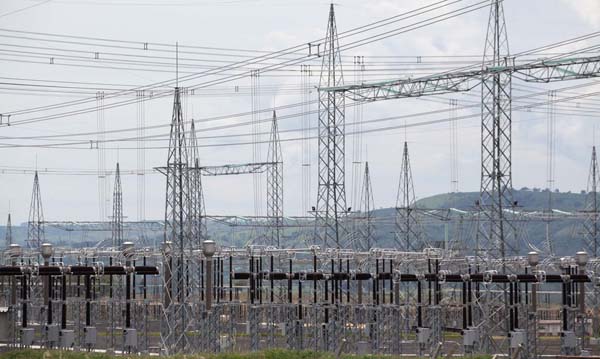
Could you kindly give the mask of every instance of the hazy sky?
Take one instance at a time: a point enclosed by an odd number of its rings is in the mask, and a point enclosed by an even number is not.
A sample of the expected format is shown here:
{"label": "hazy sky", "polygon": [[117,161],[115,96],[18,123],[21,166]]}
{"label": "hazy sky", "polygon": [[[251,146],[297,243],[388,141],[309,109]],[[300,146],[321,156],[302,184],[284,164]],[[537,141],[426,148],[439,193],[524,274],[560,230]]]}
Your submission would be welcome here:
{"label": "hazy sky", "polygon": [[[6,83],[62,81],[113,84],[132,87],[174,79],[173,50],[151,54],[165,57],[150,71],[140,71],[140,65],[109,64],[110,52],[140,54],[145,42],[175,44],[206,47],[274,51],[306,43],[324,36],[329,2],[312,0],[226,0],[220,1],[198,0],[1,0],[0,5],[0,93],[0,113],[89,98],[94,85],[70,84],[89,94],[74,94],[18,91]],[[461,67],[460,56],[472,55],[468,61],[475,61],[482,53],[489,10],[484,9],[343,52],[348,71],[352,68],[353,56],[364,56],[374,79],[379,68],[393,68],[377,79],[405,76],[422,65],[410,64],[422,56],[421,62],[431,62],[431,67]],[[360,154],[369,161],[376,207],[394,206],[403,140],[409,142],[417,198],[450,190],[449,123],[434,125],[365,133]],[[600,2],[593,0],[504,0],[511,54],[597,31],[600,20]],[[595,129],[596,99],[589,97],[556,105],[556,188],[576,191],[585,188]],[[546,105],[528,111],[513,111],[513,185],[546,187]],[[98,220],[99,198],[96,175],[53,175],[41,173],[40,178],[46,220]],[[203,95],[191,96],[187,104],[187,118],[197,119],[200,129],[249,121],[251,116],[227,117],[252,110],[249,76],[206,89]],[[457,112],[459,116],[477,114],[478,92],[363,105],[364,121],[442,109],[440,113],[366,124],[365,129],[400,125],[447,118],[448,98],[456,99],[459,106],[472,106]],[[0,168],[10,167],[97,170],[98,151],[79,144],[80,149],[16,147],[0,147]],[[248,176],[207,178],[203,181],[208,214],[253,214],[252,178]],[[0,144],[48,144],[47,140],[27,140],[17,137],[94,132],[98,129],[96,112],[16,126],[0,127]],[[427,5],[436,1],[340,1],[336,3],[337,26],[340,32]],[[480,136],[478,116],[459,121],[459,189],[465,191],[479,190]],[[11,209],[15,223],[27,221],[33,176],[29,174],[0,174],[0,222]],[[293,65],[290,71],[261,76],[261,108],[301,102],[299,65]],[[301,142],[297,141],[283,141],[285,214],[301,215]],[[231,146],[227,143],[249,141],[249,137],[200,139],[202,164],[210,165],[252,162],[252,146]],[[124,171],[137,169],[136,142],[106,143],[106,167],[111,170],[118,159]],[[164,217],[164,178],[158,173],[147,175],[146,218]],[[104,111],[106,130],[134,128],[137,120],[135,104]],[[146,102],[146,125],[167,125],[171,119],[172,97]],[[54,37],[54,43],[40,40],[43,35],[6,32],[12,30],[132,41],[120,45],[140,50],[90,45],[90,41]],[[137,175],[123,176],[125,216],[136,219]],[[515,80],[514,97],[580,84],[591,84],[588,80],[549,85],[529,84]],[[298,107],[279,111],[281,131],[301,128],[301,117],[289,116],[300,111]],[[146,150],[146,169],[161,166],[167,161],[165,148]],[[347,189],[350,206],[352,196],[353,136],[347,136]],[[250,126],[198,133],[199,137],[250,133]],[[316,140],[311,140],[312,172],[311,202],[316,199]],[[561,98],[598,91],[593,85],[557,94]],[[450,1],[444,12],[479,2],[474,0]],[[595,45],[595,37],[556,51],[565,51]],[[11,116],[11,122],[60,112],[56,111]],[[48,54],[80,56],[78,61],[50,60]],[[186,49],[196,54],[180,54],[182,58],[205,59],[201,49]],[[197,66],[181,67],[181,76],[204,71]],[[106,134],[107,138],[135,137],[136,131]],[[237,56],[219,56],[211,65],[238,60]],[[419,19],[410,19],[381,30],[395,30]],[[168,127],[147,130],[147,135],[166,134]],[[313,65],[312,87],[318,83],[318,66]],[[297,138],[300,132],[282,132],[282,139]],[[96,134],[75,137],[84,143],[96,139]],[[167,142],[147,141],[147,147],[165,147]],[[354,108],[347,109],[347,123],[354,121]],[[345,73],[346,82],[353,82],[354,72]],[[545,94],[526,101],[545,102]],[[215,76],[198,80],[194,83],[223,78]],[[232,55],[230,50],[205,50]],[[215,116],[226,116],[222,120],[204,121]],[[442,66],[429,56],[441,56]],[[242,89],[238,95],[231,96],[236,86]],[[316,126],[316,116],[311,115],[310,124]],[[265,112],[260,118],[267,119],[271,116]],[[112,176],[107,192],[112,192]],[[265,157],[268,146],[261,147]],[[182,60],[183,65],[197,62]],[[515,101],[514,108],[524,103]]]}

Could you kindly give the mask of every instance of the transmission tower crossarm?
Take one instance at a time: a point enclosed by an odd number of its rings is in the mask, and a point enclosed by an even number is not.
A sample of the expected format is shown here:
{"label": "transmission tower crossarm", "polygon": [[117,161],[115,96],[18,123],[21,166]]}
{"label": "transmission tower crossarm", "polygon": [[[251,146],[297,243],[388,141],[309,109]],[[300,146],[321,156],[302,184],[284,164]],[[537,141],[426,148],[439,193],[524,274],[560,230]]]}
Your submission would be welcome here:
{"label": "transmission tower crossarm", "polygon": [[549,82],[596,77],[600,76],[600,56],[594,56],[554,60],[550,61],[543,60],[520,65],[508,64],[501,66],[490,66],[475,70],[469,71],[450,72],[437,75],[433,75],[411,79],[400,79],[388,81],[355,85],[325,87],[321,87],[319,91],[338,92],[343,92],[346,97],[356,101],[370,102],[383,100],[430,95],[436,95],[453,92],[468,91],[478,86],[484,78],[497,74],[512,74],[516,77],[529,82]]}
{"label": "transmission tower crossarm", "polygon": [[512,72],[516,75],[522,76],[514,76],[529,82],[550,82],[597,77],[600,75],[600,56],[587,57],[564,59],[548,61],[542,61],[533,64],[520,66],[515,66]]}
{"label": "transmission tower crossarm", "polygon": [[[272,226],[271,217],[267,216],[247,216],[225,215],[207,215],[206,219],[213,222],[223,224],[232,227],[267,227]],[[314,217],[282,217],[280,227],[285,228],[311,228],[315,226]]]}
{"label": "transmission tower crossarm", "polygon": [[235,164],[231,164],[216,166],[205,166],[199,167],[200,171],[203,176],[211,176],[234,175],[247,174],[262,173],[266,171],[269,167],[278,165],[277,162],[256,162],[258,163]]}
{"label": "transmission tower crossarm", "polygon": [[[43,224],[48,227],[51,227],[70,232],[75,231],[93,232],[112,231],[112,221],[44,221]],[[164,221],[152,220],[146,221],[122,221],[122,227],[124,231],[160,231],[164,230]]]}

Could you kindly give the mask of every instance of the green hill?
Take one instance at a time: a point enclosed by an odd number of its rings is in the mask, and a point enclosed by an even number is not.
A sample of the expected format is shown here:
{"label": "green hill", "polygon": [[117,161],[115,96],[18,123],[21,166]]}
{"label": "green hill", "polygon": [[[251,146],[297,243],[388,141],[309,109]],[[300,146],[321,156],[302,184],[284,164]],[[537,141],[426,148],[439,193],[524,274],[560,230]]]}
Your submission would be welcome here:
{"label": "green hill", "polygon": [[[418,201],[418,206],[424,208],[438,209],[443,208],[474,209],[476,201],[479,199],[479,192],[460,192],[462,193],[444,194],[440,194],[424,198]],[[522,190],[513,190],[513,198],[517,203],[517,207],[526,210],[543,210],[548,208],[549,192],[545,190]],[[568,211],[575,211],[583,209],[585,204],[586,193],[557,192],[551,193],[552,204],[552,208]]]}
{"label": "green hill", "polygon": [[[423,230],[430,243],[442,243],[447,240],[469,241],[476,232],[476,223],[467,221],[459,225],[453,222],[447,225],[441,221],[429,220],[423,226]],[[573,254],[575,250],[583,249],[580,232],[581,222],[574,220],[557,220],[549,223],[556,254]],[[476,209],[475,203],[479,198],[479,192],[464,192],[449,194],[440,194],[420,199],[416,206],[425,209],[439,209],[454,208],[472,211]],[[209,223],[208,229],[210,237],[222,244],[240,246],[244,246],[252,238],[266,232],[250,227],[241,227],[231,228],[221,224]],[[48,241],[57,245],[78,247],[91,246],[104,238],[110,237],[110,232],[67,232],[52,228],[46,228],[46,237]],[[374,238],[378,247],[395,247],[393,218],[395,214],[393,207],[374,210],[375,219],[387,217],[387,221],[376,221]],[[549,195],[548,191],[522,189],[513,191],[513,196],[519,209],[529,211],[547,209]],[[521,240],[520,251],[524,253],[530,250],[526,243],[530,243],[539,248],[543,248],[546,235],[546,223],[540,220],[527,222],[524,226],[520,226]],[[552,194],[552,208],[568,212],[576,212],[584,208],[587,195],[583,193],[560,192]],[[293,247],[303,246],[312,238],[314,231],[311,226],[303,228],[285,228],[282,246]],[[13,235],[16,243],[24,243],[27,233],[27,225],[13,226]],[[146,243],[160,243],[163,237],[163,233],[147,233]],[[5,227],[0,225],[0,240],[5,237]],[[138,233],[125,233],[126,238],[135,239]]]}

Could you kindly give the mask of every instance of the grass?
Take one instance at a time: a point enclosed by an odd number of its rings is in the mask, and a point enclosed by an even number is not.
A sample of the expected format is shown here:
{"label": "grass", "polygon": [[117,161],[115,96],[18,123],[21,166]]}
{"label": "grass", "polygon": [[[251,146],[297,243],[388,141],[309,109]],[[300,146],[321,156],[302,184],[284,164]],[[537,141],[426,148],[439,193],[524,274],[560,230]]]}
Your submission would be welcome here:
{"label": "grass", "polygon": [[[204,354],[184,355],[179,355],[171,356],[172,359],[334,359],[336,355],[329,353],[325,353],[305,351],[275,350],[267,350],[258,352],[238,353]],[[41,350],[23,349],[0,353],[0,358],[5,359],[114,359],[115,357],[107,354],[52,350]],[[341,355],[340,358],[351,359],[371,359],[384,358],[389,359],[391,356],[386,356],[366,355],[362,356],[354,355]],[[157,357],[130,355],[125,355],[118,358],[144,359],[157,358]],[[470,359],[488,359],[488,356],[475,356]]]}

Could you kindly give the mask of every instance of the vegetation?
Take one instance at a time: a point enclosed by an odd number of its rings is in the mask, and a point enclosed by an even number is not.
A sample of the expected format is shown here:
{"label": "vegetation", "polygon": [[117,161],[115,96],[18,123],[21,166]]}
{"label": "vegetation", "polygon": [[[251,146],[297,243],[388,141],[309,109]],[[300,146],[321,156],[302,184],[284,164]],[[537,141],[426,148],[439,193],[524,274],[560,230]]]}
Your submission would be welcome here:
{"label": "vegetation", "polygon": [[[582,248],[580,220],[557,220],[550,224],[551,233],[557,255],[569,255]],[[455,208],[465,210],[475,210],[479,192],[461,192],[440,194],[420,199],[417,204],[419,208],[434,209]],[[110,236],[110,232],[79,232],[69,233],[49,226],[46,230],[46,239],[55,245],[78,247],[94,245],[105,237]],[[445,227],[443,221],[430,221],[423,227],[430,244],[437,245],[443,243],[447,234],[449,238],[459,237],[465,240],[472,238],[475,228],[474,223],[465,222],[460,228],[453,226]],[[208,226],[209,237],[224,245],[244,246],[250,237],[256,234],[252,228],[236,227],[235,231],[223,224],[210,222]],[[529,211],[547,209],[550,191],[544,189],[523,187],[519,190],[513,189],[513,196],[518,208]],[[585,191],[571,192],[560,192],[552,191],[552,208],[573,212],[584,210],[587,195]],[[527,223],[526,228],[518,228],[521,232],[520,237],[538,248],[544,248],[546,222],[538,221]],[[391,221],[376,221],[374,238],[378,247],[391,247],[396,246],[390,234],[396,229]],[[313,232],[304,228],[285,228],[282,247],[304,246],[305,241]],[[16,243],[24,243],[27,233],[27,227],[26,223],[13,227],[13,237]],[[374,218],[392,217],[396,214],[394,208],[381,208],[374,211]],[[145,243],[161,243],[163,235],[160,231],[155,233],[146,233]],[[523,240],[520,245],[522,254],[527,252],[531,249],[523,244]],[[0,238],[4,238],[5,227],[0,225]],[[135,233],[126,233],[127,236],[135,236]],[[381,203],[375,197],[375,203]]]}
{"label": "vegetation", "polygon": [[[180,355],[169,357],[175,359],[332,359],[336,358],[334,354],[305,351],[272,350],[249,353],[230,353],[212,354]],[[7,359],[113,359],[114,356],[107,354],[52,350],[35,350],[26,349],[0,353],[0,358]],[[389,356],[377,356],[367,355],[363,356],[351,355],[341,355],[340,358],[358,359],[365,358],[373,359],[384,358],[392,358]],[[144,359],[157,358],[154,356],[141,356],[133,355],[131,356],[118,356],[121,358]],[[485,359],[490,358],[485,356],[475,356],[471,359]]]}

